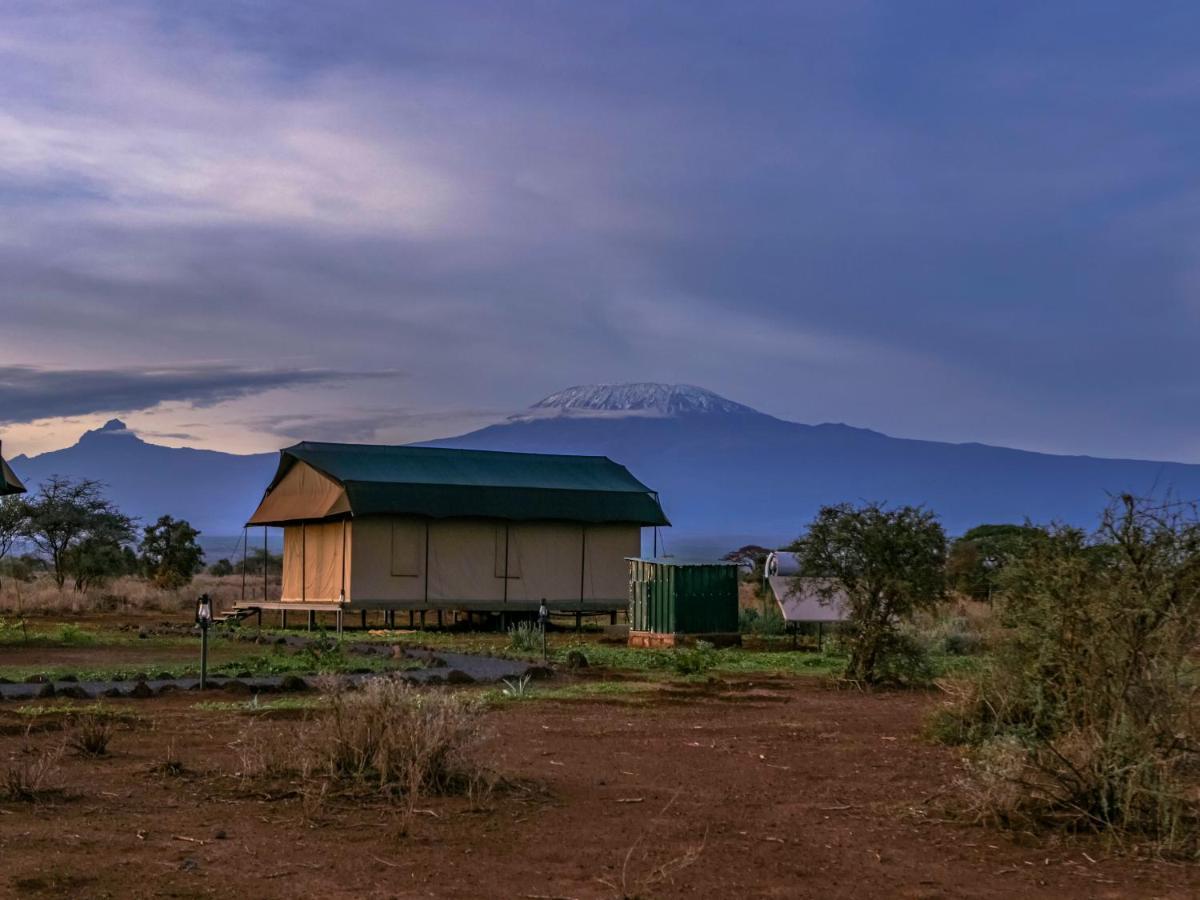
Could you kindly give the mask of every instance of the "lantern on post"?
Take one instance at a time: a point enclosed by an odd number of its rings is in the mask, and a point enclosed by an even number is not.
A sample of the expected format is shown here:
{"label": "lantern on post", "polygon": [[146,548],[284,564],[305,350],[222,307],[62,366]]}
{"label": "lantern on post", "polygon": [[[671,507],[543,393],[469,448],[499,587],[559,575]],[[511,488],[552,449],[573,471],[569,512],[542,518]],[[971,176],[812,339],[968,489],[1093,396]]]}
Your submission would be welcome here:
{"label": "lantern on post", "polygon": [[200,689],[205,690],[207,685],[208,630],[212,620],[212,604],[210,596],[206,593],[198,597],[196,611],[196,624],[200,628],[202,641],[201,652],[201,666]]}
{"label": "lantern on post", "polygon": [[546,628],[549,616],[549,610],[544,597],[540,603],[538,611],[538,620],[541,632],[541,636],[543,661],[547,659],[546,632]]}

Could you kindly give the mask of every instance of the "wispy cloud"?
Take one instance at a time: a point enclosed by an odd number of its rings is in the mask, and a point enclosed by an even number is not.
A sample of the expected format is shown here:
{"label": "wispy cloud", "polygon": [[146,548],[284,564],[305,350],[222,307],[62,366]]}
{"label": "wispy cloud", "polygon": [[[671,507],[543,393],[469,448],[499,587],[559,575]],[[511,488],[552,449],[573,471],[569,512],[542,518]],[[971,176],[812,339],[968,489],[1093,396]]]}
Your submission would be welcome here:
{"label": "wispy cloud", "polygon": [[343,382],[350,380],[394,377],[394,373],[369,373],[322,370],[251,369],[225,365],[212,365],[200,367],[135,368],[73,370],[44,369],[30,366],[0,366],[0,424],[24,423],[42,419],[103,413],[119,413],[144,410],[169,401],[182,401],[193,407],[204,407],[229,400],[274,389]]}

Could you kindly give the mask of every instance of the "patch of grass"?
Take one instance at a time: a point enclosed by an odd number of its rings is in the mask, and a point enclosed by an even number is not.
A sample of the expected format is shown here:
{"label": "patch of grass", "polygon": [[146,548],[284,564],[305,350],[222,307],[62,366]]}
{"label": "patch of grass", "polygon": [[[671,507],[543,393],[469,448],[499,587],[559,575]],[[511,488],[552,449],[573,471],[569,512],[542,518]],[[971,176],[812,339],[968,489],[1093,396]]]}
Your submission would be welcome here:
{"label": "patch of grass", "polygon": [[245,701],[206,701],[193,704],[192,709],[217,712],[256,713],[291,710],[307,710],[320,708],[328,704],[324,697],[291,697],[279,698],[263,701],[257,696]]}
{"label": "patch of grass", "polygon": [[550,687],[530,687],[519,695],[501,688],[494,688],[484,691],[480,696],[485,703],[494,706],[525,700],[543,701],[566,700],[611,697],[631,697],[657,690],[658,686],[650,682],[604,681],[587,681],[572,684]]}

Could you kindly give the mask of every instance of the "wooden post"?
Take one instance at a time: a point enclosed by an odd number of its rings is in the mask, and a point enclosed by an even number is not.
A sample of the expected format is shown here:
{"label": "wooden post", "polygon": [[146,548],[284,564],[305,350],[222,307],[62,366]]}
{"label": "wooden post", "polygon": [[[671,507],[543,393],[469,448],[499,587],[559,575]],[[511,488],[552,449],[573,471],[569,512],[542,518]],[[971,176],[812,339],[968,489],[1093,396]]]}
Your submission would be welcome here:
{"label": "wooden post", "polygon": [[268,527],[264,524],[263,537],[263,588],[264,592],[262,601],[267,602],[268,598],[268,559],[269,555],[268,546]]}

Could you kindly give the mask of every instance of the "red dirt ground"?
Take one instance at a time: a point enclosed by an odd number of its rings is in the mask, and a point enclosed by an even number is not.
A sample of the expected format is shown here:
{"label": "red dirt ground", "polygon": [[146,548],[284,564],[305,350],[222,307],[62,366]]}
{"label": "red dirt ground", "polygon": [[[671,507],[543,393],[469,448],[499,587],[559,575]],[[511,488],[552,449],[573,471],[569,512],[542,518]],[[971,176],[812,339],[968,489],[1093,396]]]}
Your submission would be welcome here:
{"label": "red dirt ground", "polygon": [[[195,711],[195,694],[111,704],[141,716],[144,724],[117,733],[109,759],[64,758],[66,797],[39,804],[0,803],[0,895],[23,897],[455,897],[459,898],[740,897],[1180,897],[1200,896],[1200,867],[1113,857],[1097,841],[1008,836],[988,829],[941,820],[937,798],[957,773],[956,753],[920,739],[920,721],[932,699],[923,695],[835,691],[814,680],[767,680],[707,688],[666,690],[649,703],[540,701],[509,705],[490,714],[494,768],[533,787],[498,792],[480,812],[462,798],[424,802],[407,836],[400,835],[395,812],[386,807],[342,802],[307,811],[302,800],[266,800],[234,778],[238,757],[229,746],[248,721],[244,715]],[[0,706],[0,771],[27,743],[40,748],[62,740],[61,732],[17,734],[18,716]],[[151,773],[171,742],[191,773],[176,778]]]}

